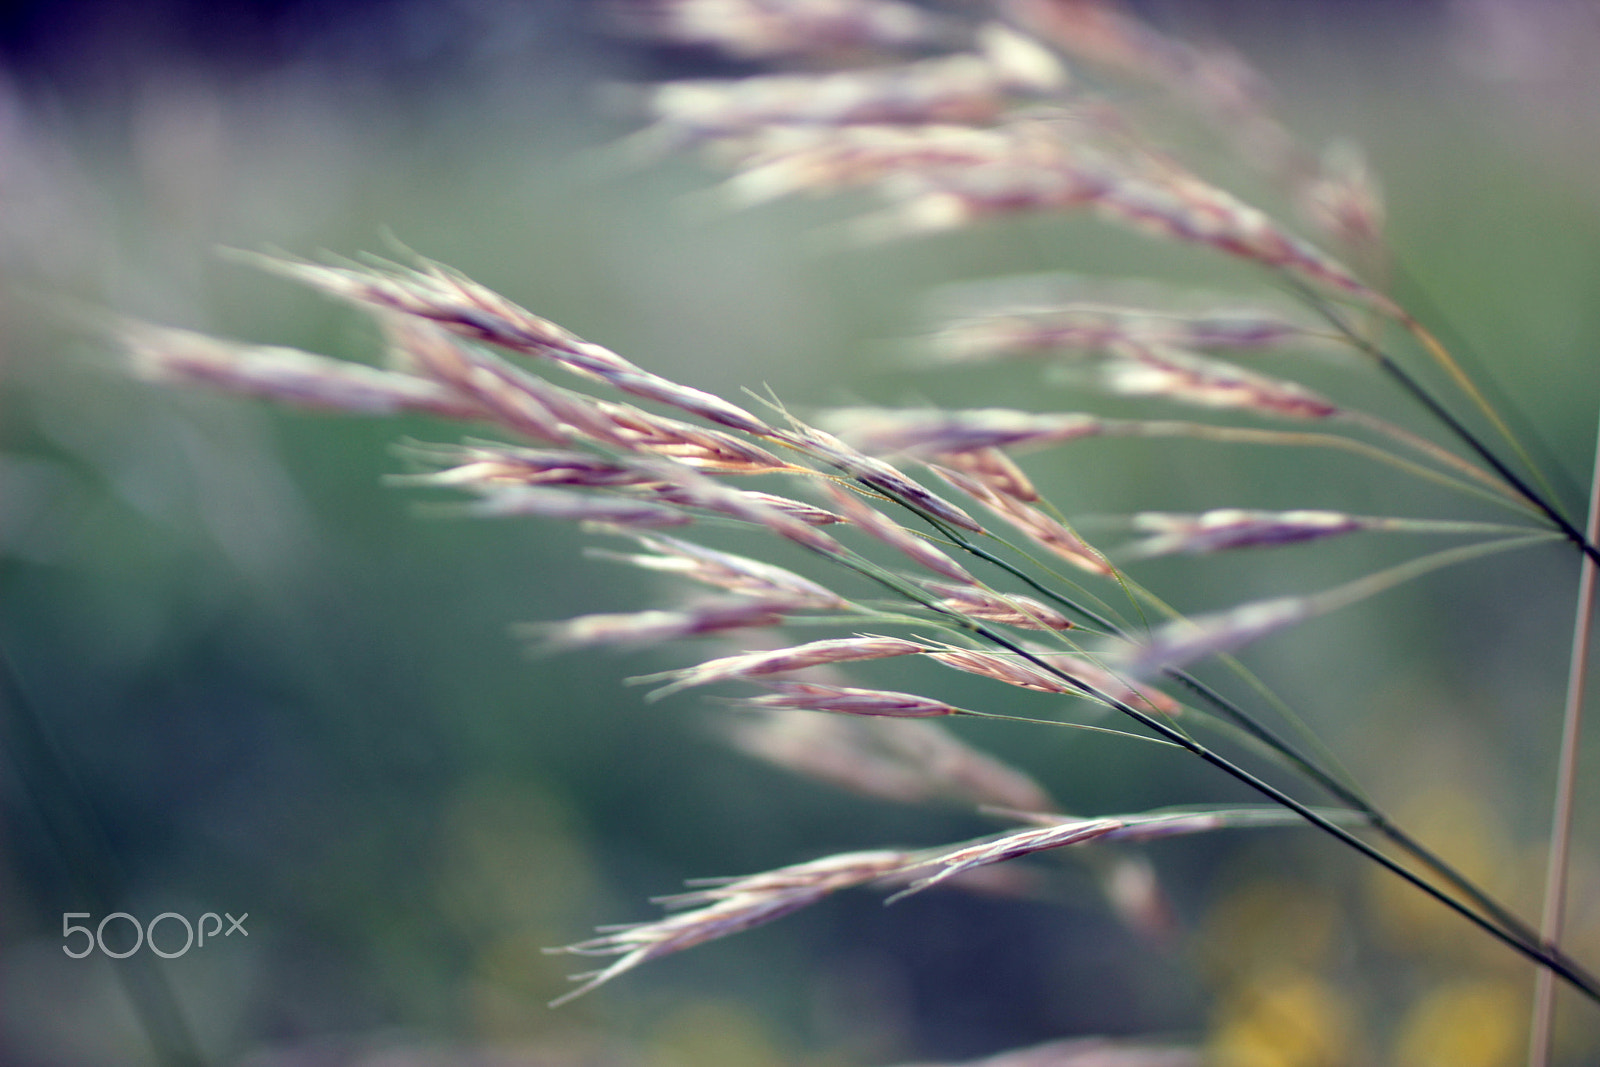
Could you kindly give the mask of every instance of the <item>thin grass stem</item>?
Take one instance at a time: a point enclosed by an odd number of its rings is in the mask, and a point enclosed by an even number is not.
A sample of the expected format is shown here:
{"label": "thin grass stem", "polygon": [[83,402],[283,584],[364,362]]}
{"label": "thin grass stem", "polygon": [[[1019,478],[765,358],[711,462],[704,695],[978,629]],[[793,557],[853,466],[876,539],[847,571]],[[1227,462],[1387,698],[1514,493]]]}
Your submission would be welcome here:
{"label": "thin grass stem", "polygon": [[1308,289],[1299,287],[1307,302],[1346,335],[1353,344],[1368,355],[1429,413],[1488,464],[1522,496],[1557,527],[1561,533],[1594,562],[1600,563],[1600,547],[1573,524],[1555,505],[1534,489],[1502,460],[1419,382],[1402,368],[1387,353],[1358,334],[1327,302]]}
{"label": "thin grass stem", "polygon": [[1470,338],[1455,330],[1419,278],[1390,250],[1394,281],[1407,292],[1403,303],[1416,317],[1433,322],[1433,336],[1446,335],[1448,341],[1441,340],[1478,386],[1506,416],[1523,442],[1538,458],[1550,482],[1555,483],[1554,497],[1563,501],[1564,511],[1573,512],[1572,501],[1579,498],[1579,485],[1560,457],[1555,454],[1536,426],[1519,411],[1515,402],[1498,383]]}
{"label": "thin grass stem", "polygon": [[1462,390],[1502,437],[1539,484],[1544,495],[1549,498],[1555,495],[1555,490],[1529,452],[1515,435],[1509,425],[1493,406],[1471,378],[1467,376],[1442,342],[1415,317],[1407,313],[1401,315],[1400,322],[1435,362],[1444,369],[1454,383]]}
{"label": "thin grass stem", "polygon": [[980,712],[968,709],[959,709],[958,715],[965,717],[1060,727],[1114,736],[1167,747],[1181,747],[1170,741],[1120,730],[1052,719],[1043,719],[994,713]]}
{"label": "thin grass stem", "polygon": [[[1592,556],[1586,555],[1581,564],[1567,687],[1540,931],[1540,942],[1553,948],[1558,945],[1563,931],[1573,807],[1578,773],[1578,760],[1597,574],[1600,570]],[[1542,969],[1537,973],[1529,1057],[1530,1067],[1544,1067],[1550,1060],[1556,991],[1550,970]],[[1600,539],[1600,439],[1597,445],[1586,532],[1589,541]]]}
{"label": "thin grass stem", "polygon": [[[1509,486],[1492,490],[1411,461],[1369,443],[1331,433],[1273,430],[1251,427],[1216,426],[1204,424],[1164,420],[1138,423],[1137,437],[1187,437],[1218,442],[1300,447],[1322,447],[1359,455],[1436,484],[1504,506],[1509,506],[1521,514],[1544,514],[1539,508]],[[1467,464],[1481,481],[1484,472]]]}
{"label": "thin grass stem", "polygon": [[1442,466],[1447,466],[1489,486],[1495,491],[1515,499],[1519,495],[1502,480],[1458,455],[1443,448],[1419,435],[1378,417],[1359,411],[1346,411],[1342,417],[1346,420],[1368,428],[1429,457]]}

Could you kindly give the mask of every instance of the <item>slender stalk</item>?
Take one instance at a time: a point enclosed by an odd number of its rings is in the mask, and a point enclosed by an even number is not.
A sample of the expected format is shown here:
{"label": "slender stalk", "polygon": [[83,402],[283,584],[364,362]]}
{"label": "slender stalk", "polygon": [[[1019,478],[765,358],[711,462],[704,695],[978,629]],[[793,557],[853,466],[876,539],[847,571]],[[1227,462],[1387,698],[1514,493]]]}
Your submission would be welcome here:
{"label": "slender stalk", "polygon": [[1397,382],[1474,451],[1544,515],[1591,560],[1600,561],[1600,550],[1591,538],[1586,536],[1564,515],[1491,451],[1454,416],[1434,398],[1413,378],[1386,355],[1374,348],[1382,357],[1384,368]]}
{"label": "slender stalk", "polygon": [[[1578,770],[1578,757],[1597,572],[1595,557],[1586,554],[1581,565],[1567,688],[1540,932],[1540,943],[1553,948],[1559,943],[1563,928],[1572,813]],[[1541,1067],[1549,1063],[1555,1004],[1555,983],[1549,969],[1541,969],[1537,972],[1529,1056],[1530,1067]],[[1589,541],[1600,539],[1600,439],[1597,445],[1586,532]]]}
{"label": "slender stalk", "polygon": [[1449,467],[1486,484],[1497,492],[1519,499],[1520,495],[1504,482],[1493,475],[1460,456],[1441,447],[1419,435],[1378,417],[1359,411],[1344,412],[1342,417],[1346,420],[1383,434],[1395,441],[1428,456],[1442,466]]}
{"label": "slender stalk", "polygon": [[1538,482],[1545,494],[1553,496],[1555,491],[1532,457],[1512,431],[1509,425],[1488,400],[1475,383],[1463,370],[1442,342],[1417,319],[1409,313],[1402,312],[1400,322],[1435,362],[1439,364],[1499,433]]}
{"label": "slender stalk", "polygon": [[983,712],[966,709],[958,709],[957,714],[966,718],[979,718],[999,721],[1024,723],[1072,729],[1109,735],[1167,747],[1178,747],[1170,742],[1144,735],[1083,724],[1052,719],[1041,719],[1029,717]]}
{"label": "slender stalk", "polygon": [[[1384,351],[1361,336],[1326,302],[1308,289],[1301,289],[1308,302],[1337,328],[1358,348],[1370,357],[1430,414],[1466,445],[1552,523],[1593,562],[1600,563],[1600,547],[1596,546],[1594,537],[1585,535],[1556,506],[1535,490],[1503,461],[1419,382],[1401,367]],[[1439,343],[1417,325],[1419,339],[1427,343],[1431,353],[1440,350]],[[1405,316],[1405,321],[1416,326],[1414,321]],[[1504,425],[1496,418],[1496,426]]]}
{"label": "slender stalk", "polygon": [[[1154,437],[1187,437],[1215,442],[1329,448],[1361,456],[1457,491],[1468,493],[1531,515],[1543,514],[1519,492],[1479,470],[1475,479],[1495,483],[1493,489],[1463,481],[1438,470],[1418,464],[1364,441],[1331,433],[1275,430],[1261,428],[1204,424],[1167,420],[1146,420],[1126,423],[1125,436]],[[1351,415],[1345,420],[1354,426],[1363,419]]]}
{"label": "slender stalk", "polygon": [[1435,323],[1432,333],[1446,347],[1481,391],[1505,414],[1521,441],[1534,450],[1550,481],[1556,482],[1552,495],[1565,502],[1564,510],[1571,514],[1571,501],[1579,497],[1578,485],[1541,435],[1539,428],[1522,414],[1497,381],[1470,338],[1454,329],[1418,276],[1403,264],[1391,248],[1391,267],[1395,283],[1405,291],[1405,299],[1399,302],[1416,318]]}

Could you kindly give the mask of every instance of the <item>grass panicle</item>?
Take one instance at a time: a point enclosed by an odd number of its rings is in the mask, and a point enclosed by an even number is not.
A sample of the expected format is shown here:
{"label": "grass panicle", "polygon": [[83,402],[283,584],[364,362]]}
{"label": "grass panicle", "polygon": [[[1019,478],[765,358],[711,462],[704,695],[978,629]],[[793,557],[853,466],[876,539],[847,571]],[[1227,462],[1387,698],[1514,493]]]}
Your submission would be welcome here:
{"label": "grass panicle", "polygon": [[[782,58],[783,71],[666,83],[633,94],[647,128],[629,144],[653,153],[695,146],[727,174],[718,194],[739,208],[797,194],[867,191],[882,205],[852,226],[876,241],[973,226],[994,217],[1089,212],[1111,224],[1253,264],[1281,293],[1255,301],[1061,278],[1012,280],[952,298],[920,361],[937,367],[1018,359],[1064,367],[1082,381],[1157,409],[1152,418],[1110,418],[1087,412],[850,407],[804,421],[773,404],[768,416],[639,366],[433,262],[313,264],[251,255],[254,263],[372,312],[386,337],[388,369],[133,324],[121,332],[131,366],[159,381],[368,416],[415,412],[472,426],[463,443],[404,447],[419,472],[393,478],[399,486],[465,494],[470,515],[564,519],[643,550],[593,554],[715,590],[671,608],[589,615],[526,628],[528,638],[558,651],[718,637],[736,650],[646,677],[652,701],[709,685],[757,686],[760,695],[727,698],[731,742],[763,760],[879,798],[995,807],[1026,826],[946,848],[849,852],[705,885],[662,901],[669,914],[554,951],[613,958],[556,1003],[587,993],[650,960],[775,920],[842,890],[871,885],[904,894],[963,885],[974,871],[1060,849],[1103,850],[1126,911],[1159,928],[1159,883],[1114,847],[1214,829],[1310,826],[1426,894],[1543,974],[1535,1060],[1548,1056],[1549,990],[1558,982],[1600,1005],[1600,982],[1560,946],[1562,863],[1552,862],[1546,922],[1540,932],[1379,808],[1317,741],[1284,720],[1287,707],[1232,658],[1288,629],[1451,565],[1567,540],[1588,558],[1586,591],[1600,550],[1565,517],[1505,422],[1432,334],[1387,292],[1383,197],[1360,152],[1340,142],[1319,153],[1300,145],[1266,105],[1261,80],[1237,54],[1162,34],[1110,0],[1001,0],[989,16],[931,13],[893,0],[630,0],[608,6],[626,33],[758,61]],[[1140,539],[1108,553],[1087,539],[1024,469],[1018,455],[1107,436],[1340,450],[1385,465],[1397,480],[1497,502],[1515,521],[1359,515],[1307,505],[1268,511],[1219,504],[1199,513],[1142,511],[1123,521]],[[1034,779],[926,720],[963,716],[1078,727],[1175,747],[1262,796],[1264,806],[1066,817]],[[1129,570],[1153,557],[1297,546],[1302,552],[1359,533],[1433,534],[1462,541],[1322,590],[1288,591],[1188,616],[1172,611]],[[1154,88],[1300,212],[1312,239],[1157,148],[1117,92]],[[1311,386],[1239,363],[1267,350],[1342,355],[1339,373],[1379,379],[1421,407],[1422,431],[1367,411],[1335,385]],[[939,684],[927,662],[992,681],[979,708],[853,681],[843,671],[868,662]],[[1193,1064],[1193,1050],[1068,1044],[1031,1058],[1025,1049],[983,1063]],[[1058,698],[1053,715],[1012,715],[1005,686]],[[816,576],[760,559],[773,537],[803,551]],[[690,526],[746,537],[746,556],[678,536]],[[1569,726],[1561,794],[1570,811],[1576,726]],[[1445,370],[1436,388],[1403,368],[1414,357]],[[1233,673],[1215,685],[1188,673],[1209,660]],[[1167,419],[1167,406],[1204,408],[1207,422]],[[1479,434],[1452,412],[1474,408],[1496,436]],[[1228,754],[1241,739],[1266,771]],[[789,630],[819,627],[836,634],[798,642]],[[1564,856],[1568,814],[1558,814],[1556,855]],[[1077,721],[1110,714],[1124,731]]]}

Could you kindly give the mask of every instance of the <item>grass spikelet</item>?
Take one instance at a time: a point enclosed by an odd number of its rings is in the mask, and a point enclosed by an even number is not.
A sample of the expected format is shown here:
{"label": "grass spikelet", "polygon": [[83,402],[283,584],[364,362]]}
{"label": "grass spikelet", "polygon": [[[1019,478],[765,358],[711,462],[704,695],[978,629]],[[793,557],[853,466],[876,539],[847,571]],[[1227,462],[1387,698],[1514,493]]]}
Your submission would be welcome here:
{"label": "grass spikelet", "polygon": [[1136,679],[1145,679],[1213,655],[1235,651],[1256,640],[1305,620],[1317,613],[1319,605],[1311,598],[1291,596],[1253,602],[1223,612],[1176,621],[1154,631],[1148,639],[1112,658],[1117,672]]}
{"label": "grass spikelet", "polygon": [[623,33],[676,45],[714,48],[736,59],[749,60],[863,49],[899,50],[937,42],[949,34],[949,27],[924,9],[898,0],[792,0],[779,4],[755,0],[606,0],[602,7]]}
{"label": "grass spikelet", "polygon": [[1389,313],[1395,305],[1364,283],[1347,267],[1308,242],[1288,232],[1267,215],[1192,174],[1170,170],[1158,178],[1134,178],[1110,184],[1094,203],[1102,216],[1162,238],[1205,245],[1227,254],[1292,274],[1315,287],[1334,290]]}
{"label": "grass spikelet", "polygon": [[600,401],[590,405],[592,411],[608,424],[593,431],[600,440],[631,450],[666,457],[692,468],[715,473],[744,474],[786,473],[804,470],[778,458],[770,452],[731,434],[648,412],[628,404]]}
{"label": "grass spikelet", "polygon": [[906,453],[923,458],[1018,446],[1044,446],[1102,433],[1103,420],[1086,414],[1037,415],[1005,409],[958,410],[922,409],[847,408],[828,412],[828,421],[840,434],[872,453]]}
{"label": "grass spikelet", "polygon": [[121,339],[134,372],[150,380],[179,385],[196,386],[308,408],[371,415],[391,415],[409,410],[458,420],[482,417],[482,408],[448,388],[428,379],[281,347],[237,345],[185,330],[130,323],[121,329]]}
{"label": "grass spikelet", "polygon": [[859,496],[828,485],[824,490],[839,512],[860,530],[896,549],[921,566],[965,586],[977,586],[976,581],[971,574],[941,550],[915,535],[863,501]]}
{"label": "grass spikelet", "polygon": [[1039,810],[1053,810],[1056,805],[1039,783],[1020,770],[972,747],[933,721],[879,717],[818,716],[799,711],[753,712],[728,725],[729,738],[744,752],[794,772],[866,796],[904,803],[922,803],[945,797],[969,804]]}
{"label": "grass spikelet", "polygon": [[596,346],[589,346],[573,333],[518,306],[475,282],[431,263],[418,270],[399,266],[330,266],[263,255],[235,253],[247,261],[328,294],[368,308],[391,311],[429,321],[458,336],[495,345],[533,356],[563,354],[572,359],[571,369],[595,378],[601,370],[621,371],[636,370],[629,362]]}
{"label": "grass spikelet", "polygon": [[431,323],[390,316],[381,322],[391,342],[391,355],[397,363],[410,367],[475,403],[488,419],[519,436],[557,445],[567,444],[574,431],[594,434],[595,426],[590,405],[487,352],[468,348]]}
{"label": "grass spikelet", "polygon": [[1296,206],[1307,222],[1351,248],[1372,248],[1380,246],[1384,224],[1384,206],[1382,192],[1360,148],[1349,142],[1335,142],[1324,151],[1318,169],[1296,190]]}
{"label": "grass spikelet", "polygon": [[939,786],[916,761],[886,745],[880,731],[869,729],[884,721],[896,725],[931,725],[904,720],[861,719],[813,715],[803,711],[772,712],[768,710],[738,717],[722,727],[730,743],[744,753],[804,777],[829,784],[858,795],[905,804],[924,803],[943,794]]}
{"label": "grass spikelet", "polygon": [[702,509],[765,528],[784,538],[825,556],[842,557],[847,553],[836,540],[819,530],[809,520],[811,516],[799,514],[762,494],[729,488],[696,471],[679,463],[660,461],[653,467],[662,484],[653,490],[658,498],[678,505]]}
{"label": "grass spikelet", "polygon": [[1112,346],[1113,357],[1101,365],[1099,381],[1108,391],[1122,395],[1153,396],[1211,408],[1247,409],[1274,417],[1310,420],[1332,418],[1343,413],[1330,401],[1296,383],[1265,376],[1225,362],[1164,346],[1123,341]]}
{"label": "grass spikelet", "polygon": [[927,657],[955,669],[993,679],[1007,684],[1040,692],[1059,694],[1075,694],[1080,691],[1050,673],[1030,663],[977,650],[948,646],[942,649],[926,650]]}
{"label": "grass spikelet", "polygon": [[1173,945],[1180,928],[1178,915],[1149,858],[1140,854],[1129,853],[1116,858],[1097,875],[1101,890],[1107,902],[1126,926],[1152,945]]}
{"label": "grass spikelet", "polygon": [[587,615],[555,623],[534,624],[520,628],[522,635],[540,640],[545,648],[560,650],[618,644],[644,645],[725,632],[729,630],[768,627],[781,623],[785,612],[794,610],[795,605],[782,602],[728,600],[701,604],[677,611],[653,610],[632,613]]}
{"label": "grass spikelet", "polygon": [[1197,88],[1195,74],[1204,65],[1202,51],[1189,43],[1163,34],[1141,21],[1116,0],[1007,0],[1003,9],[1021,23],[1079,59],[1169,86],[1176,96],[1187,96]]}
{"label": "grass spikelet", "polygon": [[487,489],[476,502],[464,506],[469,514],[490,517],[533,516],[572,522],[594,522],[626,528],[652,528],[689,525],[695,521],[693,516],[677,508],[647,501],[612,497],[601,497],[562,490],[534,486]]}
{"label": "grass spikelet", "polygon": [[992,131],[998,135],[990,161],[974,165],[900,170],[887,177],[878,190],[891,205],[880,213],[861,218],[854,224],[854,233],[865,242],[891,240],[963,228],[993,218],[1023,214],[1072,211],[1103,203],[1124,179],[1116,162],[1102,151],[1087,145],[1066,143],[1061,136],[1060,121],[1016,120]]}
{"label": "grass spikelet", "polygon": [[622,392],[664,404],[742,432],[760,435],[770,434],[771,430],[766,424],[744,409],[705,391],[682,385],[651,373],[627,371],[607,375],[607,381]]}
{"label": "grass spikelet", "polygon": [[1136,686],[1119,674],[1084,656],[1029,648],[1054,671],[1060,672],[1081,683],[1088,691],[1078,690],[1077,694],[1091,699],[1108,700],[1129,705],[1143,711],[1163,716],[1176,716],[1182,711],[1180,704],[1168,694],[1149,686]]}
{"label": "grass spikelet", "polygon": [[479,487],[518,485],[559,485],[593,488],[610,488],[648,484],[652,474],[631,464],[594,453],[536,449],[488,443],[455,446],[407,446],[396,450],[401,456],[420,462],[440,465],[440,470],[410,475],[390,475],[386,480],[389,484],[406,486]]}
{"label": "grass spikelet", "polygon": [[735,80],[693,80],[669,82],[647,90],[643,107],[656,124],[642,136],[668,144],[686,144],[705,137],[726,136],[769,125],[936,124],[976,124],[996,120],[1015,93],[1046,94],[1065,86],[1066,72],[1054,55],[1015,32],[997,24],[984,27],[978,34],[979,51],[940,56],[900,65],[814,74],[757,75]]}
{"label": "grass spikelet", "polygon": [[[998,447],[991,446],[970,450],[939,453],[938,458],[942,466],[958,471],[1001,497],[1027,504],[1040,502],[1041,496],[1034,484],[1014,461]],[[1077,435],[1057,436],[1053,430],[1046,430],[1043,434],[1019,439],[1016,443],[1036,445],[1071,439]]]}
{"label": "grass spikelet", "polygon": [[922,580],[918,584],[941,597],[940,606],[951,613],[1028,629],[1061,631],[1073,628],[1075,624],[1054,609],[1033,598],[1014,594],[1000,594],[972,585]]}
{"label": "grass spikelet", "polygon": [[673,537],[634,534],[634,538],[656,555],[629,555],[595,552],[591,554],[620,560],[649,569],[678,574],[744,595],[818,609],[847,609],[850,603],[820,584],[781,567],[735,554],[712,549]]}
{"label": "grass spikelet", "polygon": [[921,718],[947,716],[959,713],[959,709],[942,701],[907,693],[797,682],[766,682],[773,693],[740,701],[741,706],[762,709],[779,708],[822,711],[850,715],[879,716],[899,718]]}
{"label": "grass spikelet", "polygon": [[1066,358],[1105,351],[1117,342],[1128,341],[1194,350],[1261,350],[1289,344],[1326,346],[1325,333],[1274,310],[1223,302],[1216,295],[1171,293],[1149,284],[1090,282],[1077,276],[1049,274],[1005,279],[981,285],[948,287],[933,300],[940,324],[923,344],[935,363],[971,363],[1007,359]]}
{"label": "grass spikelet", "polygon": [[817,459],[851,476],[861,483],[894,499],[898,499],[942,521],[974,533],[982,533],[983,529],[970,515],[932,492],[890,464],[865,454],[830,434],[811,427],[798,427],[785,436],[789,442]]}
{"label": "grass spikelet", "polygon": [[555,1007],[583,994],[649,960],[768,923],[814,903],[839,890],[872,882],[902,869],[912,858],[908,853],[884,850],[842,854],[738,879],[660,900],[670,909],[683,909],[654,922],[599,928],[603,936],[546,952],[593,956],[618,956],[617,961],[600,970],[572,977],[583,984],[551,1003]]}
{"label": "grass spikelet", "polygon": [[1268,512],[1239,509],[1216,509],[1199,515],[1182,515],[1166,513],[1140,513],[1130,519],[1136,529],[1153,535],[1130,547],[1130,555],[1143,558],[1176,553],[1201,554],[1235,548],[1281,545],[1336,536],[1373,527],[1373,521],[1332,511],[1304,510]]}
{"label": "grass spikelet", "polygon": [[947,468],[930,465],[931,469],[943,480],[970,496],[1017,529],[1034,542],[1085,571],[1101,575],[1110,575],[1115,571],[1101,554],[1090,546],[1063,523],[1029,504],[965,474]]}
{"label": "grass spikelet", "polygon": [[917,126],[861,125],[841,127],[819,126],[775,126],[758,129],[717,143],[714,148],[723,165],[734,173],[719,187],[723,198],[736,207],[748,207],[799,194],[819,195],[844,189],[876,185],[898,174],[938,173],[957,168],[993,166],[1004,161],[1014,149],[1012,141],[1002,132],[948,124],[926,124]]}
{"label": "grass spikelet", "polygon": [[1141,559],[1177,553],[1196,555],[1242,548],[1287,545],[1365,531],[1404,530],[1414,532],[1463,533],[1476,531],[1474,524],[1438,523],[1352,515],[1331,511],[1303,509],[1281,512],[1272,512],[1238,509],[1216,509],[1197,515],[1147,512],[1130,517],[1135,529],[1152,535],[1135,543],[1124,552],[1128,557]]}
{"label": "grass spikelet", "polygon": [[751,503],[760,507],[768,508],[782,515],[810,526],[824,526],[842,524],[848,521],[843,516],[811,504],[762,491],[744,490],[741,494]]}
{"label": "grass spikelet", "polygon": [[401,313],[432,323],[457,336],[502,347],[526,356],[547,359],[580,376],[609,383],[621,391],[672,406],[733,429],[756,434],[771,432],[766,424],[742,408],[715,395],[674,382],[640,368],[620,356],[518,306],[461,275],[430,264],[425,269],[330,267],[266,257],[252,257],[262,266],[342,298],[371,307]]}
{"label": "grass spikelet", "polygon": [[1051,849],[1077,844],[1103,837],[1123,826],[1122,822],[1112,819],[1066,821],[1052,825],[1028,829],[953,850],[934,857],[925,865],[941,868],[934,874],[921,878],[890,899],[896,900],[932,887],[972,869]]}
{"label": "grass spikelet", "polygon": [[1078,60],[1163,88],[1172,99],[1203,116],[1232,142],[1241,157],[1260,170],[1292,183],[1310,166],[1291,134],[1271,112],[1264,80],[1236,51],[1215,45],[1201,46],[1167,35],[1141,21],[1118,0],[1005,0],[1004,9],[1020,23]]}
{"label": "grass spikelet", "polygon": [[650,700],[659,699],[685,689],[733,679],[781,673],[830,664],[915,654],[926,650],[922,644],[897,638],[861,636],[848,638],[823,640],[776,650],[743,653],[703,662],[697,666],[636,679],[641,682],[673,677],[675,681],[649,693]]}
{"label": "grass spikelet", "polygon": [[998,835],[936,855],[927,861],[925,866],[940,868],[936,873],[917,880],[890,900],[926,889],[974,868],[1007,861],[1041,852],[1092,841],[1144,841],[1232,828],[1266,828],[1295,825],[1298,817],[1279,808],[1252,807],[1235,809],[1185,810],[1103,818],[1085,819],[1055,814],[1008,812],[1012,817],[1037,824],[1033,828]]}

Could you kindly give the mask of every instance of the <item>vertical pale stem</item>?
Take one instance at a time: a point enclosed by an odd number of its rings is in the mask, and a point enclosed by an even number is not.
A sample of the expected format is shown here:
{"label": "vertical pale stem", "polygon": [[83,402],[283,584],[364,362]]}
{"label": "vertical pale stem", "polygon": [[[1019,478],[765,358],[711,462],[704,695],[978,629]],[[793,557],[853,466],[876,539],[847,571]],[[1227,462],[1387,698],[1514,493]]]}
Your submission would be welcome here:
{"label": "vertical pale stem", "polygon": [[[1578,754],[1597,570],[1595,559],[1586,553],[1582,559],[1565,709],[1540,934],[1544,947],[1556,947],[1561,937],[1564,914],[1572,810],[1578,769]],[[1551,970],[1542,967],[1537,971],[1533,1020],[1529,1054],[1529,1067],[1544,1067],[1549,1063],[1555,1004],[1555,981]],[[1600,441],[1598,445],[1591,488],[1586,537],[1592,544],[1600,530]]]}

